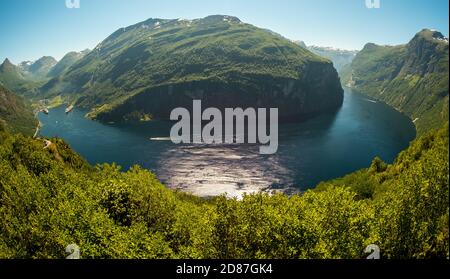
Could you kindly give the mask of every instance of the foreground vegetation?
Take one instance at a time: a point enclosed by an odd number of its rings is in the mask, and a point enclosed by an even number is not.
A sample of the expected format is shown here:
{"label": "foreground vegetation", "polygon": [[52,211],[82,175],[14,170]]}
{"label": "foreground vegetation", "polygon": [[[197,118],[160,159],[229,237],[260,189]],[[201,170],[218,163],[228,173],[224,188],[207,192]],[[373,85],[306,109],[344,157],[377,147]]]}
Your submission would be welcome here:
{"label": "foreground vegetation", "polygon": [[371,167],[337,180],[321,184],[316,190],[293,196],[260,194],[246,196],[240,201],[223,197],[207,200],[170,190],[160,183],[153,173],[136,166],[123,173],[118,166],[106,164],[92,167],[76,154],[62,140],[52,139],[53,144],[44,150],[42,142],[19,134],[15,135],[0,129],[0,258],[65,258],[65,246],[74,243],[81,247],[81,258],[363,258],[365,246],[373,243],[379,245],[383,258],[443,258],[449,256],[448,227],[449,214],[448,157],[448,123],[442,130],[430,132],[418,139],[390,166],[375,158]]}

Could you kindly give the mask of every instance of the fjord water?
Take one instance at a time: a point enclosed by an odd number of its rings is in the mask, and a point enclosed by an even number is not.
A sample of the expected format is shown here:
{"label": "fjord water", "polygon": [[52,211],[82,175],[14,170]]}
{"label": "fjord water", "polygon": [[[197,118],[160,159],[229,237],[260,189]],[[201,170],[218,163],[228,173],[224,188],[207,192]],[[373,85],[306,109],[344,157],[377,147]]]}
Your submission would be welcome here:
{"label": "fjord water", "polygon": [[72,113],[66,115],[64,106],[52,109],[48,115],[40,113],[39,118],[43,125],[40,134],[46,137],[60,137],[70,144],[72,148],[93,164],[114,162],[126,169],[135,164],[154,171],[160,180],[169,187],[183,190],[201,196],[211,196],[226,193],[230,196],[239,196],[246,193],[276,189],[291,192],[311,188],[321,181],[339,177],[359,169],[368,167],[375,156],[379,156],[386,162],[392,162],[400,151],[406,148],[415,135],[414,125],[407,117],[384,104],[346,89],[343,106],[336,112],[324,114],[299,123],[281,124],[279,128],[279,148],[277,153],[272,155],[259,155],[259,145],[175,145],[168,139],[172,123],[164,121],[157,121],[129,124],[104,124],[83,118],[86,112],[74,109]]}

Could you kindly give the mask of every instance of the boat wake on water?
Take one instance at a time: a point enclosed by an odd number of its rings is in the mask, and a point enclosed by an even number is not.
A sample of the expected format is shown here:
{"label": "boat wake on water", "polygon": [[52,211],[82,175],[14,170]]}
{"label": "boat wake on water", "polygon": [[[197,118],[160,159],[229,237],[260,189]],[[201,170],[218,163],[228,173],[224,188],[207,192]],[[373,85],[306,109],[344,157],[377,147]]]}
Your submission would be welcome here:
{"label": "boat wake on water", "polygon": [[171,141],[171,138],[169,137],[153,137],[149,139],[152,141]]}
{"label": "boat wake on water", "polygon": [[367,99],[363,99],[366,101],[374,103],[378,103],[378,101]]}

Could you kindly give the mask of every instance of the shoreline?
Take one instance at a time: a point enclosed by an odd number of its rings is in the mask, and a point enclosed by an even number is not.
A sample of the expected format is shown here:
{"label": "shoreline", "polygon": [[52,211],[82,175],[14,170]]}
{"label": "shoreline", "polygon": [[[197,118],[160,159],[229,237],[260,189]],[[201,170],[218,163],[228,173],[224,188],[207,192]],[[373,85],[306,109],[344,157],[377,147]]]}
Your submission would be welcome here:
{"label": "shoreline", "polygon": [[42,127],[42,123],[38,120],[38,122],[37,126],[35,130],[35,132],[33,136],[34,139],[37,138],[38,135],[41,127]]}
{"label": "shoreline", "polygon": [[35,139],[36,139],[36,138],[39,133],[41,126],[42,128],[42,123],[40,121],[38,117],[38,115],[40,112],[40,110],[36,110],[36,112],[34,114],[35,118],[38,122],[37,127],[36,125],[35,131],[32,138]]}
{"label": "shoreline", "polygon": [[401,114],[405,116],[410,120],[414,127],[416,132],[416,135],[414,139],[417,139],[418,135],[417,125],[416,122],[421,118],[416,118],[414,119],[403,111],[396,107],[390,104],[385,101],[369,95],[363,93],[355,88],[347,86],[348,85],[342,85],[343,87],[349,89],[354,93],[361,95],[365,97],[371,98],[376,101],[384,104],[393,109]]}

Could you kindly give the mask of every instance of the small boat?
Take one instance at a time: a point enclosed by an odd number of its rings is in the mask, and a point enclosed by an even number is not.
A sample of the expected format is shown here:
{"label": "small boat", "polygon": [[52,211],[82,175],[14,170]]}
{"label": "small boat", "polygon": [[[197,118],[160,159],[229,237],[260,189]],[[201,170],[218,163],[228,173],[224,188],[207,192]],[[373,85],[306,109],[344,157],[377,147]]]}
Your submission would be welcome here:
{"label": "small boat", "polygon": [[48,115],[49,114],[49,110],[46,108],[45,108],[41,110],[42,112]]}
{"label": "small boat", "polygon": [[74,108],[73,104],[72,106],[71,104],[70,106],[66,108],[65,113],[67,114],[71,112]]}

